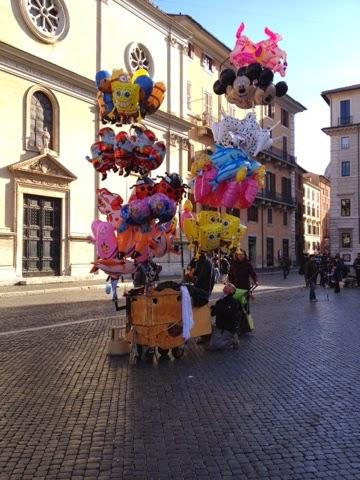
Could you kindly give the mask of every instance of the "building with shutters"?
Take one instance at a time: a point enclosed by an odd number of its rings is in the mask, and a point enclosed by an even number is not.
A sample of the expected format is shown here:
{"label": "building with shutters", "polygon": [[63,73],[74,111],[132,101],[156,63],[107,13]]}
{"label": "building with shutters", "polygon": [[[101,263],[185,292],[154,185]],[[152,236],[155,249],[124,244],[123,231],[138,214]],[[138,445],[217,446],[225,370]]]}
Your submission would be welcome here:
{"label": "building with shutters", "polygon": [[360,250],[360,85],[352,85],[322,92],[322,97],[330,107],[330,126],[323,128],[324,133],[330,136],[330,147],[331,151],[330,162],[326,172],[331,182],[331,187],[329,225],[329,238],[331,255],[340,254],[344,259],[346,263],[352,264]]}

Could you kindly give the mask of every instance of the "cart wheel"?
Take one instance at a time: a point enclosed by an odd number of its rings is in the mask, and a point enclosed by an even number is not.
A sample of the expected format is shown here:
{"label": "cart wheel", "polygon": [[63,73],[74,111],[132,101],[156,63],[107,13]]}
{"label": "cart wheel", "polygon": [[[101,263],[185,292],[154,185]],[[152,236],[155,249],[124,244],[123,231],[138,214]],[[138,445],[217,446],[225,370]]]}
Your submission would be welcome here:
{"label": "cart wheel", "polygon": [[172,349],[172,355],[173,355],[175,359],[181,358],[184,354],[184,347],[176,347]]}
{"label": "cart wheel", "polygon": [[140,359],[141,359],[143,351],[143,346],[139,344],[137,344],[136,347],[136,357]]}
{"label": "cart wheel", "polygon": [[155,349],[152,347],[148,348],[145,352],[145,357],[146,361],[152,361],[155,353]]}
{"label": "cart wheel", "polygon": [[160,354],[161,357],[166,357],[168,355],[169,351],[169,349],[164,349],[160,347],[157,348],[159,354]]}

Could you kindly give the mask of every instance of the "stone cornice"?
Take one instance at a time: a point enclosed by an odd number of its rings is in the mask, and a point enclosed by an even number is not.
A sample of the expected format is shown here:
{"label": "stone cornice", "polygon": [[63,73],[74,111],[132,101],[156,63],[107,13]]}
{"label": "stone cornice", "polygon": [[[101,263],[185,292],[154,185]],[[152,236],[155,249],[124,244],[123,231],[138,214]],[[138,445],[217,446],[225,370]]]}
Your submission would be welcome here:
{"label": "stone cornice", "polygon": [[322,131],[326,134],[330,136],[334,136],[343,134],[348,133],[353,133],[358,131],[360,127],[360,123],[356,123],[356,124],[333,126],[322,128]]}
{"label": "stone cornice", "polygon": [[96,94],[96,90],[94,81],[58,66],[52,63],[2,42],[0,42],[0,70],[10,73],[29,80],[35,83],[40,83],[50,88],[86,101],[90,103],[95,103]]}
{"label": "stone cornice", "polygon": [[[162,125],[178,131],[183,133],[187,135],[189,129],[193,127],[193,124],[188,121],[173,114],[158,110],[155,114],[150,117],[154,122],[158,122]],[[146,124],[146,117],[145,122]]]}
{"label": "stone cornice", "polygon": [[[281,97],[275,97],[275,103],[287,110],[291,113],[296,114],[304,111],[307,110],[304,106],[292,98],[290,95],[287,94]],[[279,82],[275,78],[274,82],[275,84]]]}
{"label": "stone cornice", "polygon": [[132,14],[137,16],[167,36],[171,31],[171,35],[175,37],[180,44],[187,40],[191,33],[185,28],[177,22],[174,22],[172,18],[160,9],[151,4],[148,0],[113,0],[113,2],[118,4],[129,10]]}

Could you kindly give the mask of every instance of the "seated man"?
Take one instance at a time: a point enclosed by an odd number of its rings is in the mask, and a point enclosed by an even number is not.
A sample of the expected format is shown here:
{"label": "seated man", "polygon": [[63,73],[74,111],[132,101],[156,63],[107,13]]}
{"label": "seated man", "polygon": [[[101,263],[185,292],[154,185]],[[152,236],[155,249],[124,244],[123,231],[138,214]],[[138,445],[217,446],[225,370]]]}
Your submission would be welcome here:
{"label": "seated man", "polygon": [[212,315],[216,317],[216,325],[211,337],[210,342],[207,348],[209,350],[218,350],[238,348],[238,341],[235,336],[236,327],[240,317],[240,306],[237,300],[233,298],[236,288],[232,283],[226,283],[223,289],[224,297],[217,301],[212,308]]}

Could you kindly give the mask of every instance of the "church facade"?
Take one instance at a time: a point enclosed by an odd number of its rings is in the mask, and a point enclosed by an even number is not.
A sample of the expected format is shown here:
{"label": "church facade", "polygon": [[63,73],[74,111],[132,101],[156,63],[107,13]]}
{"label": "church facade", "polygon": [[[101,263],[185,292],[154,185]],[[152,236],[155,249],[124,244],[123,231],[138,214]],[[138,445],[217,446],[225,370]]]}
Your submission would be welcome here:
{"label": "church facade", "polygon": [[[189,141],[186,135],[191,125],[182,115],[186,92],[183,56],[187,56],[188,32],[164,13],[145,0],[100,0],[96,2],[54,0],[50,6],[41,0],[13,0],[0,4],[0,16],[4,19],[0,42],[0,102],[3,121],[0,163],[0,281],[11,281],[31,276],[65,276],[87,277],[95,254],[94,247],[88,240],[92,220],[99,218],[95,198],[96,188],[103,187],[120,194],[126,202],[137,177],[131,175],[125,178],[111,173],[104,182],[86,159],[101,127],[96,106],[95,72],[103,69],[124,68],[131,72],[145,65],[155,81],[162,81],[169,87],[161,109],[146,120],[146,124],[167,147],[166,159],[156,174],[177,171],[186,176]],[[182,259],[176,257],[162,259],[165,271],[178,270]]]}

